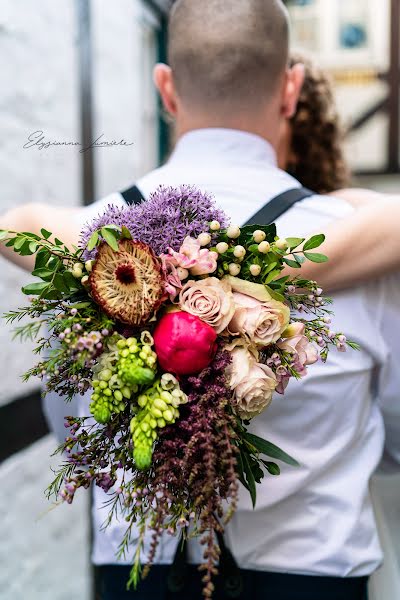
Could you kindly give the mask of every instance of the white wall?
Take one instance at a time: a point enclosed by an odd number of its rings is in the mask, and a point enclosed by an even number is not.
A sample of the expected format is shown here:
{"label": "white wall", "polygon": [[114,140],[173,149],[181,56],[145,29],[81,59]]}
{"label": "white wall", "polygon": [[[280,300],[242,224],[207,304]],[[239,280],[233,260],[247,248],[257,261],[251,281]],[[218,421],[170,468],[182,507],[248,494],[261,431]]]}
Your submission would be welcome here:
{"label": "white wall", "polygon": [[[76,147],[54,147],[40,151],[36,148],[22,149],[29,134],[40,129],[48,139],[62,141],[79,141],[78,34],[74,0],[59,2],[52,0],[0,0],[0,212],[27,202],[36,201],[75,207],[81,200],[81,156]],[[5,461],[0,467],[0,512],[3,518],[0,548],[0,599],[6,600],[63,600],[68,598],[84,600],[89,599],[88,512],[84,492],[73,506],[61,506],[37,519],[49,506],[42,494],[51,477],[49,456],[57,444],[53,436],[48,436],[35,445]],[[151,83],[151,67],[155,59],[155,21],[139,0],[121,0],[111,3],[104,0],[91,0],[93,42],[95,115],[95,138],[103,132],[106,139],[134,141],[134,146],[97,149],[95,160],[98,196],[123,188],[157,163],[157,127],[156,96]],[[37,381],[27,385],[20,382],[20,375],[34,363],[31,345],[12,342],[9,327],[2,321],[0,325],[0,346],[3,352],[0,367],[0,405],[38,386]],[[0,313],[25,303],[19,288],[28,280],[23,272],[0,259]]]}

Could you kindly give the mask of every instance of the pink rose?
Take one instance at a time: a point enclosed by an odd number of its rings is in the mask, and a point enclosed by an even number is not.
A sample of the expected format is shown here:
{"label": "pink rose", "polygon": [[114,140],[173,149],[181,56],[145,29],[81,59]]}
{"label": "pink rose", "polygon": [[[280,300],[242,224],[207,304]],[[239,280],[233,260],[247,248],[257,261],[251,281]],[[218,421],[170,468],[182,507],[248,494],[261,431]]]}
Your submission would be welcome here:
{"label": "pink rose", "polygon": [[281,302],[272,299],[265,302],[262,302],[254,298],[238,292],[233,293],[236,308],[235,313],[229,327],[229,331],[234,334],[238,334],[246,336],[250,339],[252,343],[265,346],[276,342],[288,325],[290,317],[290,308]]}
{"label": "pink rose", "polygon": [[271,369],[266,365],[257,362],[256,356],[251,353],[247,347],[238,345],[231,351],[232,361],[227,370],[227,374],[230,387],[234,391],[235,404],[235,408],[239,416],[244,419],[250,419],[260,414],[267,408],[271,401],[274,392],[277,385],[277,381]]}
{"label": "pink rose", "polygon": [[190,281],[186,283],[181,291],[179,298],[180,305],[183,310],[198,317],[215,329],[216,333],[221,333],[227,326],[231,320],[235,310],[233,295],[229,284],[214,277],[210,277],[199,281]]}
{"label": "pink rose", "polygon": [[185,239],[178,253],[169,248],[169,253],[175,264],[175,266],[190,270],[190,273],[195,276],[203,275],[213,273],[217,268],[217,254],[205,248],[201,248],[200,243],[195,239],[188,236]]}

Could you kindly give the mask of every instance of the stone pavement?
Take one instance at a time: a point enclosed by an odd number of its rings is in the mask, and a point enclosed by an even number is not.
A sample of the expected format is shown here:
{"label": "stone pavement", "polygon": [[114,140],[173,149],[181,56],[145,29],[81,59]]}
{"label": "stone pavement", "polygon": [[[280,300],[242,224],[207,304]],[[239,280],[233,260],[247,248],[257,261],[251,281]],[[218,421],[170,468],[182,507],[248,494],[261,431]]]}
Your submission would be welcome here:
{"label": "stone pavement", "polygon": [[3,463],[0,472],[0,512],[1,516],[0,555],[0,600],[90,600],[90,590],[88,505],[89,493],[78,494],[72,505],[62,505],[52,508],[52,504],[46,499],[43,492],[52,478],[50,463],[55,467],[60,457],[49,459],[57,444],[53,436],[49,435],[26,450],[15,455]]}

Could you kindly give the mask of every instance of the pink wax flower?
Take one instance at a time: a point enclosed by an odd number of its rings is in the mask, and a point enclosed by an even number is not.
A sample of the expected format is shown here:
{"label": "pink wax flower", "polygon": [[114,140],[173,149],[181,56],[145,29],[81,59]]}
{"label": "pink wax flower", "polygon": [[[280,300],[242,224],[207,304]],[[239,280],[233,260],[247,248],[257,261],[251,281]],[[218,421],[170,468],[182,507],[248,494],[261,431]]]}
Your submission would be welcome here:
{"label": "pink wax flower", "polygon": [[[304,334],[305,330],[304,323],[296,322],[289,325],[282,334],[283,339],[276,344],[280,349],[290,353],[293,357],[292,365],[300,377],[307,376],[307,371],[306,366],[313,364],[318,360],[319,354],[317,349],[307,338]],[[287,373],[276,371],[278,382],[277,392],[283,393],[291,376]]]}
{"label": "pink wax flower", "polygon": [[201,248],[199,241],[188,236],[184,240],[179,252],[169,249],[168,254],[171,258],[171,262],[174,266],[189,270],[191,275],[197,276],[209,274],[215,272],[217,268],[217,255],[205,248]]}

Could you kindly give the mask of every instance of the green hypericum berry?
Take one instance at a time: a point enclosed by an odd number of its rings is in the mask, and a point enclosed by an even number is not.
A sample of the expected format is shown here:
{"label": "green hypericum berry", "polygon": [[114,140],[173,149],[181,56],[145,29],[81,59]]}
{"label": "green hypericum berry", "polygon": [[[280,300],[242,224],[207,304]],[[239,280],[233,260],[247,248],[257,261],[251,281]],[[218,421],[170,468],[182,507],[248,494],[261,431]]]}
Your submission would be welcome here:
{"label": "green hypericum berry", "polygon": [[110,419],[111,415],[110,411],[108,407],[104,405],[103,405],[92,408],[92,413],[96,421],[101,424],[106,424]]}
{"label": "green hypericum berry", "polygon": [[[170,424],[174,423],[179,416],[179,411],[177,407],[181,404],[187,402],[187,397],[180,389],[178,381],[172,376],[163,376],[163,377],[142,393],[137,399],[139,410],[137,414],[132,418],[130,426],[134,448],[133,455],[136,465],[138,469],[146,469],[150,467],[153,448],[153,445],[157,438],[159,429],[163,428]],[[164,388],[168,386],[169,392]]]}
{"label": "green hypericum berry", "polygon": [[151,466],[152,454],[153,453],[152,448],[152,444],[151,446],[144,444],[140,445],[135,445],[134,452],[133,450],[133,455],[137,468],[141,470],[147,470]]}

